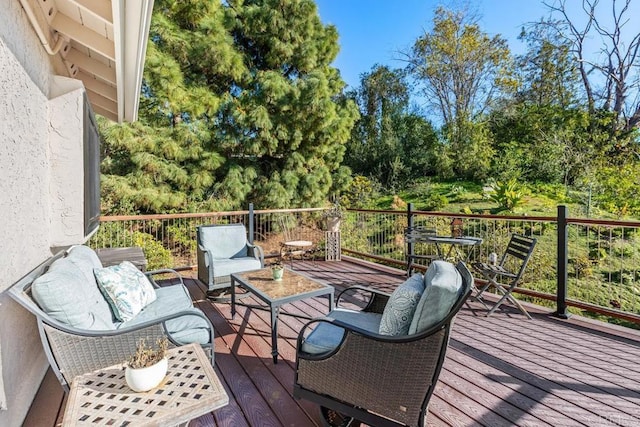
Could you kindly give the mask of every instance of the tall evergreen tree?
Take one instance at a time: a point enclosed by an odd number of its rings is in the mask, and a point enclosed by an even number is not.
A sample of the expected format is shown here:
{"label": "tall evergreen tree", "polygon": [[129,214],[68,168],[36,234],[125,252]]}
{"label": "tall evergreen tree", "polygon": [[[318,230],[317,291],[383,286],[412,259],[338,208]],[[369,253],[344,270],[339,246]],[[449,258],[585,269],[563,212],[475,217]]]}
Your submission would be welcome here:
{"label": "tall evergreen tree", "polygon": [[103,197],[106,211],[162,212],[179,210],[239,208],[252,201],[259,207],[313,206],[326,198],[335,182],[343,182],[348,170],[340,168],[346,140],[357,115],[355,106],[340,95],[344,85],[338,73],[330,64],[338,52],[337,33],[333,27],[321,24],[312,0],[270,0],[213,2],[206,0],[156,0],[146,62],[139,124],[104,125]]}

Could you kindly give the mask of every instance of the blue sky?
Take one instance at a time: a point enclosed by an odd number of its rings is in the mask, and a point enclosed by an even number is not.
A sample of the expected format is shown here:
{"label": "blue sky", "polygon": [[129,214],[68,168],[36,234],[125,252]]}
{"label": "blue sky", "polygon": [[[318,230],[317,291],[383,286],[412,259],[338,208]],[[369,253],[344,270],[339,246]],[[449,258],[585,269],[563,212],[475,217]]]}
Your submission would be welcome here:
{"label": "blue sky", "polygon": [[[323,23],[335,25],[339,34],[340,52],[334,63],[335,67],[339,69],[344,80],[350,87],[358,87],[361,74],[370,71],[375,63],[387,65],[393,68],[402,68],[405,64],[397,58],[401,56],[396,52],[409,48],[419,35],[430,29],[434,10],[439,3],[432,0],[316,0],[320,17]],[[524,23],[535,21],[546,14],[541,0],[475,0],[473,3],[480,17],[479,23],[482,30],[491,35],[500,34],[508,40],[512,52],[521,53],[525,50],[522,44],[517,38]],[[451,6],[450,2],[444,5]]]}

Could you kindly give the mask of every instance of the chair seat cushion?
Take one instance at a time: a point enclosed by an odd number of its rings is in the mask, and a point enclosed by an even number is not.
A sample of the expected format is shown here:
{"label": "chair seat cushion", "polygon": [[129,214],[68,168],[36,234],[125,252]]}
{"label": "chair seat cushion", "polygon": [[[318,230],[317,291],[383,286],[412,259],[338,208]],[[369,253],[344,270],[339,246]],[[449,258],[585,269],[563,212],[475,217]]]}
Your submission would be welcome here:
{"label": "chair seat cushion", "polygon": [[[301,348],[302,351],[309,354],[318,354],[328,352],[333,350],[339,346],[344,336],[345,332],[343,328],[326,322],[319,322],[315,328],[303,342]],[[337,308],[326,316],[368,331],[377,334],[379,330],[382,315],[378,313],[365,312]]]}
{"label": "chair seat cushion", "polygon": [[[119,324],[118,328],[128,327],[183,311],[188,311],[199,312],[199,310],[193,307],[191,298],[186,288],[182,285],[177,285],[167,286],[156,289],[156,300],[144,308],[137,316],[130,320]],[[209,341],[209,328],[207,322],[200,317],[195,316],[183,316],[166,322],[167,329],[172,338],[182,344],[186,344],[194,342],[206,345]]]}
{"label": "chair seat cushion", "polygon": [[417,273],[396,288],[391,295],[384,309],[380,323],[379,334],[384,335],[394,336],[401,335],[407,335],[419,301],[425,289],[423,274]]}
{"label": "chair seat cushion", "polygon": [[414,316],[409,329],[409,334],[414,334],[422,332],[437,324],[446,317],[457,300],[463,289],[463,282],[461,274],[454,265],[448,262],[440,260],[435,260],[430,265],[424,277],[425,289],[416,308]]}
{"label": "chair seat cushion", "polygon": [[262,268],[260,260],[250,257],[239,257],[241,258],[225,259],[217,259],[213,261],[214,271],[215,277],[223,276],[227,276],[233,273],[255,270]]}

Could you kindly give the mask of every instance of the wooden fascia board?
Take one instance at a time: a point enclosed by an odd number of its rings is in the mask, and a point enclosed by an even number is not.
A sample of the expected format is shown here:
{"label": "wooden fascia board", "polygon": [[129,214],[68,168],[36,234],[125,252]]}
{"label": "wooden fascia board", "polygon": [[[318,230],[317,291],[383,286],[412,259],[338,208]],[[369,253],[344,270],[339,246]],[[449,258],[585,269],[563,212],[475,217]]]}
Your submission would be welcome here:
{"label": "wooden fascia board", "polygon": [[118,115],[120,120],[131,122],[137,120],[137,116],[148,37],[154,0],[143,0],[136,2],[121,0],[113,0],[114,34],[116,54],[120,60],[116,65],[117,69],[116,74],[118,82],[117,91],[118,91],[119,107]]}

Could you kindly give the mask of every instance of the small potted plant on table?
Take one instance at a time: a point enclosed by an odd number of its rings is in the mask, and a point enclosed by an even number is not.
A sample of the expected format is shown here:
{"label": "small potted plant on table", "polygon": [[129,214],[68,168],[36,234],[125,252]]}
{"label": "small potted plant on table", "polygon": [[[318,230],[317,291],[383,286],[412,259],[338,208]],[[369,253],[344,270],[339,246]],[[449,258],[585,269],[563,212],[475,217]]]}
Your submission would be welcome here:
{"label": "small potted plant on table", "polygon": [[128,385],[133,391],[140,392],[144,392],[152,389],[160,384],[166,375],[168,367],[168,361],[166,355],[168,344],[167,338],[162,338],[157,341],[157,349],[147,345],[145,340],[141,339],[136,347],[136,351],[128,361],[125,372],[125,379]]}
{"label": "small potted plant on table", "polygon": [[273,280],[277,281],[281,281],[283,277],[284,271],[284,266],[281,260],[279,260],[272,264],[271,263],[271,268]]}

